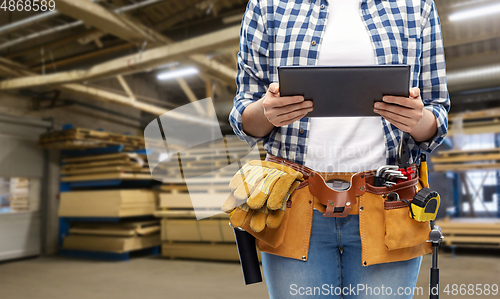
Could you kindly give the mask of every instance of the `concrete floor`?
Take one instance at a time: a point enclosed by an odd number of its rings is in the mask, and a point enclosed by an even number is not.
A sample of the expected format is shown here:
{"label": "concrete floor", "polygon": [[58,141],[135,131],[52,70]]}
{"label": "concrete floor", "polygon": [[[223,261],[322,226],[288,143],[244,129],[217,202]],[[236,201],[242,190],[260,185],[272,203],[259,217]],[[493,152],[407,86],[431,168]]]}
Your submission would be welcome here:
{"label": "concrete floor", "polygon": [[[162,259],[158,257],[133,259],[129,262],[104,262],[52,257],[31,259],[0,264],[0,299],[101,299],[173,298],[212,298],[223,299],[268,298],[265,283],[249,286],[243,285],[240,267],[238,263],[217,263],[211,262]],[[473,255],[469,253],[460,253],[456,258],[452,258],[450,253],[441,253],[440,258],[441,286],[456,284],[500,284],[500,253],[497,251],[492,254]],[[426,291],[429,281],[430,255],[424,258],[417,286],[422,286]],[[467,298],[497,298],[500,296],[473,296]],[[448,295],[442,293],[441,298],[456,298],[452,294]],[[414,296],[414,298],[428,298],[428,296]]]}

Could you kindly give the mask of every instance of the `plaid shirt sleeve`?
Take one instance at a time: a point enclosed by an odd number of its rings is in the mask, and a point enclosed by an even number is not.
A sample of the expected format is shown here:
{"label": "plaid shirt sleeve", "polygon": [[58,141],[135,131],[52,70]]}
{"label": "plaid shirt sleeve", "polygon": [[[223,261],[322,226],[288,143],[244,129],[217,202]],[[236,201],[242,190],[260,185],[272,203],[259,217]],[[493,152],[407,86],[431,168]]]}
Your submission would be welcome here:
{"label": "plaid shirt sleeve", "polygon": [[426,1],[427,5],[431,5],[430,13],[427,18],[423,18],[422,42],[421,69],[419,80],[419,84],[421,91],[421,97],[427,110],[431,111],[435,116],[437,123],[437,134],[431,139],[424,142],[417,143],[420,149],[427,152],[431,152],[442,143],[447,133],[448,127],[448,112],[450,108],[450,101],[447,88],[444,49],[439,19],[434,1]]}
{"label": "plaid shirt sleeve", "polygon": [[260,9],[258,0],[252,0],[248,3],[246,11],[243,17],[240,33],[240,40],[237,69],[237,76],[236,80],[237,86],[237,92],[234,101],[234,105],[229,116],[229,121],[236,135],[242,140],[244,140],[252,147],[257,143],[265,138],[258,138],[248,135],[243,131],[242,124],[242,115],[245,108],[250,104],[258,100],[264,96],[266,92],[266,86],[270,85],[268,66],[269,68],[269,41],[265,26],[265,21]]}

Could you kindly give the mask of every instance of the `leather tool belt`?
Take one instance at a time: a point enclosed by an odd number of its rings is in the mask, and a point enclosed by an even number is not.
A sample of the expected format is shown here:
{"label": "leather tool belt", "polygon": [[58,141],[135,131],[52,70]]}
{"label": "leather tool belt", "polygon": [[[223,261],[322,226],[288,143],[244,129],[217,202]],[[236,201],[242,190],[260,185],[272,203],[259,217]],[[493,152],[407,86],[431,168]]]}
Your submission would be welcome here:
{"label": "leather tool belt", "polygon": [[[358,214],[358,209],[354,208],[357,204],[357,197],[361,196],[366,192],[367,188],[375,189],[368,184],[373,183],[373,178],[375,175],[375,170],[355,173],[334,173],[316,172],[304,166],[275,156],[268,153],[265,160],[285,165],[292,168],[297,171],[301,172],[304,176],[305,180],[301,183],[297,189],[303,188],[308,184],[310,193],[323,205],[327,208],[323,216],[326,217],[338,217],[343,218],[350,214]],[[342,178],[349,181],[350,185],[348,190],[343,191],[338,191],[331,188],[326,184],[334,178]],[[410,165],[415,172],[409,180],[417,178],[416,165]],[[388,192],[392,189],[387,188]],[[377,193],[375,190],[371,193]]]}

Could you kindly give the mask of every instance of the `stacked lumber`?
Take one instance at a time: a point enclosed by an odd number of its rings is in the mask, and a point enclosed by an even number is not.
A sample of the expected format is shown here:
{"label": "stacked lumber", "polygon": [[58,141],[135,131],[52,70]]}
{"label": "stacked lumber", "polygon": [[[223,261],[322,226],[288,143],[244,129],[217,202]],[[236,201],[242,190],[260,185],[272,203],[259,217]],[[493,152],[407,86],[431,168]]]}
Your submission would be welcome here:
{"label": "stacked lumber", "polygon": [[135,221],[127,221],[116,223],[77,223],[72,226],[69,231],[69,235],[64,238],[62,248],[65,249],[95,251],[120,253],[138,250],[160,245],[160,228],[159,221],[154,220],[152,221],[145,221],[139,222]]}
{"label": "stacked lumber", "polygon": [[155,212],[155,216],[161,218],[162,253],[163,257],[235,261],[239,260],[232,227],[229,226],[229,217],[220,210],[222,204],[230,193],[228,186],[231,179],[241,166],[250,159],[263,159],[265,152],[260,147],[256,155],[245,158],[251,150],[245,142],[241,142],[234,136],[226,136],[225,142],[212,143],[208,146],[190,148],[179,153],[180,161],[171,161],[163,164],[164,170],[170,171],[163,181],[164,183],[159,189],[159,203],[160,211]]}
{"label": "stacked lumber", "polygon": [[[239,259],[235,242],[233,230],[229,225],[229,217],[220,213],[220,209],[215,211],[216,207],[209,208],[205,211],[198,210],[195,212],[186,186],[173,185],[169,186],[163,185],[161,190],[160,199],[162,210],[155,212],[155,216],[161,218],[161,231],[162,253],[163,257],[236,261]],[[211,190],[204,190],[200,189],[201,194],[210,194],[216,196],[219,190],[215,189]],[[197,216],[202,216],[204,211],[209,216],[219,213],[209,219],[197,220]]]}
{"label": "stacked lumber", "polygon": [[500,109],[497,108],[483,110],[471,112],[455,114],[450,114],[450,123],[449,127],[448,136],[452,136],[458,134],[473,134],[496,133],[500,133]]}
{"label": "stacked lumber", "polygon": [[121,153],[117,153],[85,156],[81,157],[73,157],[63,159],[63,165],[61,168],[61,181],[66,182],[104,180],[118,179],[129,180],[150,180],[152,179],[148,165],[145,161],[146,155],[134,153]]}
{"label": "stacked lumber", "polygon": [[476,218],[460,218],[456,219],[448,219],[436,221],[435,224],[441,227],[444,237],[444,245],[462,247],[487,247],[500,248],[500,219]]}
{"label": "stacked lumber", "polygon": [[237,249],[235,242],[233,229],[229,225],[229,218],[221,215],[214,218],[198,220],[177,215],[169,215],[164,211],[162,215],[166,217],[161,220],[161,229],[162,255],[165,257],[216,260],[235,261],[239,260]]}
{"label": "stacked lumber", "polygon": [[218,183],[228,183],[240,166],[238,162],[242,165],[252,159],[265,159],[266,153],[261,144],[257,144],[257,149],[251,149],[245,142],[241,141],[234,135],[229,135],[224,138],[205,145],[196,146],[179,152],[178,157],[161,163],[155,170],[164,175],[163,181],[172,184],[179,183],[183,184],[187,178],[193,178],[201,176],[211,172],[211,182]]}
{"label": "stacked lumber", "polygon": [[156,195],[153,190],[142,189],[138,190],[130,189],[112,189],[114,190],[82,191],[78,191],[62,192],[60,198],[59,217],[124,217],[152,215],[157,208]]}
{"label": "stacked lumber", "polygon": [[11,178],[10,181],[10,198],[9,196],[10,206],[12,211],[30,211],[29,196],[29,178]]}
{"label": "stacked lumber", "polygon": [[457,150],[441,151],[435,156],[431,157],[434,171],[461,171],[481,169],[496,169],[500,168],[500,148],[493,148],[489,149],[467,150]]}
{"label": "stacked lumber", "polygon": [[110,260],[128,260],[133,252],[141,251],[143,253],[155,254],[159,249],[160,241],[160,222],[154,218],[153,213],[158,209],[156,191],[149,188],[153,181],[145,155],[134,152],[144,148],[144,138],[83,129],[69,129],[40,136],[39,145],[48,148],[64,149],[60,173],[61,188],[59,209],[60,225],[59,235],[60,247],[59,254],[69,256],[84,258],[94,258]]}
{"label": "stacked lumber", "polygon": [[97,148],[118,145],[124,145],[124,151],[136,151],[144,148],[144,138],[142,137],[132,136],[100,131],[78,128],[72,128],[74,129],[69,129],[42,134],[39,138],[38,145],[41,147],[51,149],[60,149],[71,150],[78,149]]}

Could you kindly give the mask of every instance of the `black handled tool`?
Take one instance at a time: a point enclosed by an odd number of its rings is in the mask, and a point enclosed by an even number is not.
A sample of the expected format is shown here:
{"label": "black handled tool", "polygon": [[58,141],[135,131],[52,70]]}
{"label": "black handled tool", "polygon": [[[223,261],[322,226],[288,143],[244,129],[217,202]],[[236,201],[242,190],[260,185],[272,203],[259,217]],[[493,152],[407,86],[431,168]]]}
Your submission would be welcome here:
{"label": "black handled tool", "polygon": [[262,282],[262,277],[256,249],[255,237],[250,234],[241,228],[233,227],[238,251],[243,274],[244,280],[246,285]]}
{"label": "black handled tool", "polygon": [[[398,145],[397,149],[397,164],[399,165],[399,169],[402,174],[403,175],[407,177],[407,179],[411,179],[414,172],[412,169],[410,159],[410,152],[408,146],[406,142],[403,138],[401,138]],[[398,179],[398,183],[405,181],[404,179]]]}
{"label": "black handled tool", "polygon": [[438,249],[439,245],[443,238],[443,236],[441,228],[433,223],[431,220],[431,231],[429,234],[429,238],[432,243],[433,248],[433,252],[432,265],[430,273],[430,299],[439,299],[439,279],[438,256]]}

